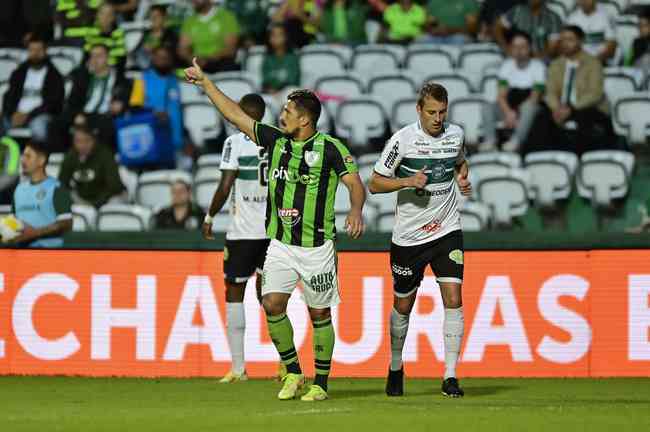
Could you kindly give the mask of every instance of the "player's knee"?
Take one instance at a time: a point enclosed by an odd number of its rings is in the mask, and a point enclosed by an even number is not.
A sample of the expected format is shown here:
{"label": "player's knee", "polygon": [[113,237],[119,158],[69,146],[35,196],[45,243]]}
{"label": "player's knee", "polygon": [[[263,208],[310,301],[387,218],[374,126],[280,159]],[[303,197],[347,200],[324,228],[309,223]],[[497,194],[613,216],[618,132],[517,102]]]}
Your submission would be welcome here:
{"label": "player's knee", "polygon": [[272,297],[267,295],[262,297],[262,305],[267,315],[272,316],[279,315],[285,312],[284,307],[283,309],[283,304]]}
{"label": "player's knee", "polygon": [[226,301],[230,303],[238,303],[243,302],[245,290],[245,284],[239,284],[226,281]]}
{"label": "player's knee", "polygon": [[450,309],[456,309],[461,307],[462,305],[462,300],[460,294],[461,293],[450,293],[446,296],[447,297],[443,299],[444,301],[445,308]]}
{"label": "player's knee", "polygon": [[310,317],[312,321],[321,321],[327,319],[331,317],[331,310],[328,308],[324,309],[309,309]]}

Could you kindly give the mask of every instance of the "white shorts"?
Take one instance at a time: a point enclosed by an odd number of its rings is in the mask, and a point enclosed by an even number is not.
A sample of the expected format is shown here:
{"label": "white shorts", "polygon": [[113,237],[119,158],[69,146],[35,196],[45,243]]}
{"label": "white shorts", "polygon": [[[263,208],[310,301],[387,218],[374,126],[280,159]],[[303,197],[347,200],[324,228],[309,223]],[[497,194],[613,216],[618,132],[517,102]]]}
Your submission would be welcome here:
{"label": "white shorts", "polygon": [[340,303],[340,297],[338,285],[337,260],[334,242],[330,240],[326,241],[322,246],[309,248],[285,244],[273,238],[268,248],[262,276],[262,295],[269,293],[280,293],[291,294],[300,280],[304,286],[304,301],[310,308],[319,309],[325,309]]}

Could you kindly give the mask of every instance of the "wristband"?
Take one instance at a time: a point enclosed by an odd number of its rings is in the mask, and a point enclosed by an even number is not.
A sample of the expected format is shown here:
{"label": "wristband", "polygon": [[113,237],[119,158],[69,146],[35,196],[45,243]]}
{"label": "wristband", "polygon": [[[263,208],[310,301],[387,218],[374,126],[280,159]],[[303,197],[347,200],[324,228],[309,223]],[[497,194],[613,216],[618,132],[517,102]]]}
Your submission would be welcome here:
{"label": "wristband", "polygon": [[208,214],[210,213],[206,213],[204,220],[204,224],[212,224],[213,220],[213,217]]}

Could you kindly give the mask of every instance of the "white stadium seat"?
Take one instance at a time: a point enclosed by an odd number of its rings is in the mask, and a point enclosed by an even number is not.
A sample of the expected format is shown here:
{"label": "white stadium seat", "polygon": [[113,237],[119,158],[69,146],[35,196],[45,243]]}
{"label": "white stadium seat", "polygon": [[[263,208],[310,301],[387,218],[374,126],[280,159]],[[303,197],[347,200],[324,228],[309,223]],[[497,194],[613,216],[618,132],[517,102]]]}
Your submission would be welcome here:
{"label": "white stadium seat", "polygon": [[59,55],[50,56],[50,59],[60,74],[64,77],[68,76],[78,65],[75,59],[61,54],[57,54]]}
{"label": "white stadium seat", "polygon": [[634,168],[635,160],[633,153],[614,150],[598,150],[584,153],[581,158],[577,176],[577,189],[580,196],[591,200],[593,206],[599,208],[608,208],[614,199],[624,198],[629,190],[630,179]]}
{"label": "white stadium seat", "polygon": [[74,61],[76,65],[80,65],[83,59],[84,53],[83,49],[78,47],[68,46],[50,46],[47,50],[48,56],[64,56],[70,58]]}
{"label": "white stadium seat", "polygon": [[572,190],[573,180],[578,164],[578,158],[574,153],[562,151],[541,151],[529,153],[526,157],[524,161],[526,169],[530,176],[530,184],[529,195],[536,203],[540,208],[550,208],[554,207],[557,200],[561,200],[568,199]]}
{"label": "white stadium seat", "polygon": [[16,59],[5,57],[0,59],[0,82],[8,81],[12,73],[17,67],[19,63]]}
{"label": "white stadium seat", "polygon": [[491,103],[496,103],[498,96],[498,87],[499,79],[496,74],[489,74],[483,76],[480,86],[480,92],[485,100]]}
{"label": "white stadium seat", "polygon": [[469,77],[473,85],[478,87],[485,71],[490,67],[501,64],[503,60],[503,56],[500,52],[496,52],[490,49],[486,49],[484,50],[462,51],[459,58],[459,69],[468,77]]}
{"label": "white stadium seat", "polygon": [[556,0],[548,0],[545,5],[553,12],[563,21],[565,21],[569,14],[570,9],[567,9],[564,4],[560,1]]}
{"label": "white stadium seat", "polygon": [[202,155],[197,159],[196,164],[196,169],[195,178],[202,177],[206,175],[220,175],[220,166],[222,155],[218,153],[219,154],[208,154]]}
{"label": "white stadium seat", "polygon": [[350,62],[354,54],[354,50],[350,47],[346,45],[339,44],[325,43],[312,43],[301,48],[300,53],[317,52],[332,52],[337,55],[341,57],[346,65]]}
{"label": "white stadium seat", "polygon": [[254,78],[244,73],[238,72],[225,72],[210,75],[211,80],[215,83],[224,94],[235,101],[239,101],[244,95],[258,92],[257,86],[255,85]]}
{"label": "white stadium seat", "polygon": [[426,82],[433,82],[441,85],[445,87],[448,93],[449,99],[451,101],[469,96],[472,92],[472,85],[467,78],[458,74],[443,74],[441,75],[438,74],[427,77]]}
{"label": "white stadium seat", "polygon": [[624,53],[628,53],[632,46],[634,40],[639,37],[639,33],[638,24],[633,20],[624,19],[622,17],[616,20],[616,38],[618,45],[619,50]]}
{"label": "white stadium seat", "polygon": [[387,49],[379,48],[374,48],[355,52],[351,60],[351,70],[362,76],[371,77],[380,74],[393,73],[397,73],[399,69],[400,63],[396,55]]}
{"label": "white stadium seat", "polygon": [[394,105],[398,100],[415,96],[417,92],[415,83],[410,77],[399,74],[392,75],[383,75],[372,78],[368,83],[368,91],[369,95],[378,100],[382,105],[387,113],[390,113]]}
{"label": "white stadium seat", "polygon": [[185,125],[189,132],[191,138],[195,145],[199,147],[203,147],[206,140],[215,138],[221,133],[223,126],[222,117],[218,115],[213,105],[207,102],[197,102],[183,105],[183,117]]}
{"label": "white stadium seat", "polygon": [[129,201],[131,202],[135,201],[136,197],[136,193],[138,182],[138,175],[124,166],[119,166],[119,171],[120,178],[123,184],[127,190]]}
{"label": "white stadium seat", "polygon": [[331,121],[331,113],[327,105],[325,103],[322,107],[320,116],[317,123],[317,130],[323,133],[330,133],[332,128]]}
{"label": "white stadium seat", "polygon": [[124,36],[125,46],[127,53],[132,53],[138,46],[142,40],[145,30],[142,28],[134,28],[126,31]]}
{"label": "white stadium seat", "polygon": [[526,171],[514,168],[507,171],[503,174],[482,178],[476,185],[477,194],[481,202],[489,206],[492,211],[493,219],[498,226],[511,226],[513,217],[522,216],[528,211],[529,206],[528,193],[527,195],[529,180],[528,175]]}
{"label": "white stadium seat", "polygon": [[422,79],[433,74],[452,74],[454,71],[454,62],[451,55],[446,51],[441,49],[430,47],[421,47],[417,49],[410,50],[407,54],[404,64],[404,68]]}
{"label": "white stadium seat", "polygon": [[476,154],[469,157],[470,173],[470,179],[473,184],[478,184],[478,182],[484,178],[505,175],[512,169],[520,168],[522,164],[521,156],[516,153],[494,151],[496,152],[485,152]]}
{"label": "white stadium seat", "polygon": [[262,65],[264,58],[266,54],[266,46],[254,46],[249,48],[246,54],[244,65],[244,69],[247,73],[257,77],[262,75]]}
{"label": "white stadium seat", "polygon": [[394,133],[407,125],[415,122],[417,117],[416,106],[417,102],[417,98],[413,97],[413,98],[400,99],[393,104],[390,117],[391,131]]}
{"label": "white stadium seat", "polygon": [[175,170],[160,170],[142,173],[139,177],[136,192],[136,202],[144,207],[155,208],[165,207],[171,205],[171,186],[175,180],[181,180],[189,185],[193,184],[190,175],[183,171]]}
{"label": "white stadium seat", "polygon": [[463,203],[459,208],[459,210],[461,221],[461,226],[464,231],[483,231],[489,226],[490,216],[490,208],[486,205],[482,203],[468,200]]}
{"label": "white stadium seat", "polygon": [[206,103],[208,102],[207,96],[205,96],[204,92],[197,86],[193,84],[188,83],[184,81],[179,81],[180,100],[182,104],[186,104],[198,102],[199,103],[203,102]]}
{"label": "white stadium seat", "polygon": [[385,131],[386,115],[380,103],[373,99],[369,98],[348,99],[339,105],[336,116],[336,132],[338,136],[349,140],[350,146],[366,146],[369,139],[381,137]]}
{"label": "white stadium seat", "polygon": [[336,110],[336,109],[341,101],[351,98],[357,98],[362,96],[364,92],[364,86],[360,78],[349,74],[347,75],[339,75],[320,78],[315,84],[314,88],[319,94],[321,98],[325,96],[331,99],[325,104],[332,110]]}
{"label": "white stadium seat", "polygon": [[449,108],[449,120],[462,126],[465,133],[465,142],[473,145],[478,144],[482,126],[482,115],[484,108],[488,103],[481,97],[467,97],[452,99]]}
{"label": "white stadium seat", "polygon": [[231,221],[231,217],[229,211],[223,209],[213,217],[213,222],[212,229],[213,233],[223,233],[227,231],[230,225]]}
{"label": "white stadium seat", "polygon": [[97,220],[97,229],[100,231],[148,231],[152,214],[150,209],[137,205],[115,204],[107,204],[99,209]]}
{"label": "white stadium seat", "polygon": [[10,205],[0,205],[0,217],[2,217],[7,216],[12,214],[12,206]]}
{"label": "white stadium seat", "polygon": [[97,211],[94,207],[87,205],[73,204],[71,209],[73,217],[73,231],[79,232],[90,231],[94,230],[96,226]]}
{"label": "white stadium seat", "polygon": [[[218,186],[221,179],[221,171],[217,171],[212,173],[205,173],[195,177],[192,187],[195,201],[201,208],[206,209],[209,207],[213,196]],[[228,199],[224,207],[224,209],[228,207]]]}
{"label": "white stadium seat", "polygon": [[634,78],[629,75],[617,72],[610,72],[605,74],[604,82],[605,94],[610,102],[615,103],[620,98],[630,94],[636,92],[637,86]]}
{"label": "white stadium seat", "polygon": [[345,74],[346,70],[345,66],[345,62],[342,56],[332,51],[308,51],[300,54],[300,66],[302,81],[302,85],[306,87],[312,87],[320,78],[333,75],[340,75]]}
{"label": "white stadium seat", "polygon": [[339,184],[336,192],[335,199],[335,212],[347,212],[351,209],[348,190],[346,186],[342,184]]}
{"label": "white stadium seat", "polygon": [[49,155],[48,162],[46,166],[46,174],[51,177],[58,178],[60,170],[65,154],[63,153],[53,153]]}
{"label": "white stadium seat", "polygon": [[614,107],[614,119],[625,133],[630,143],[636,145],[645,143],[650,135],[650,93],[645,92],[619,98]]}

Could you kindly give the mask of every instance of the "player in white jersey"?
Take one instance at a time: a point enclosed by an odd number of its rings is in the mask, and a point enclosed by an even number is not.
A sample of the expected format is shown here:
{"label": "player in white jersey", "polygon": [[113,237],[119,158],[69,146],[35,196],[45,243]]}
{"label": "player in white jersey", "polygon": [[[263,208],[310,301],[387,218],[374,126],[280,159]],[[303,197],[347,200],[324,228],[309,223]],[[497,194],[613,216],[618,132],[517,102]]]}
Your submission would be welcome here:
{"label": "player in white jersey", "polygon": [[417,291],[427,266],[431,267],[440,286],[445,309],[443,329],[445,350],[445,372],[442,387],[443,395],[459,398],[465,394],[458,384],[455,370],[460,351],[464,327],[461,293],[463,273],[463,241],[455,182],[464,195],[471,195],[471,185],[468,179],[468,166],[464,152],[464,133],[461,127],[446,122],[448,98],[446,89],[438,84],[426,83],[420,91],[417,105],[418,121],[396,132],[388,142],[374,168],[374,172],[368,184],[371,193],[398,192],[396,214],[391,247],[391,264],[394,292],[394,307],[390,315],[391,359],[386,388],[387,396],[403,396],[403,374],[402,351],[409,325],[409,316],[415,301]]}
{"label": "player in white jersey", "polygon": [[[224,252],[224,274],[226,289],[226,303],[227,335],[232,357],[232,370],[219,382],[228,383],[246,380],[244,352],[245,315],[243,302],[246,284],[253,273],[261,274],[269,242],[266,234],[265,223],[267,192],[267,157],[264,148],[260,147],[243,133],[237,133],[227,138],[224,144],[220,168],[222,172],[221,180],[213,198],[202,229],[204,237],[212,239],[212,219],[221,209],[230,195],[230,207],[231,223],[227,231]],[[262,120],[265,110],[265,102],[259,95],[247,94],[240,100],[239,105],[250,116],[258,121]],[[261,276],[256,279],[257,298],[261,299]]]}

